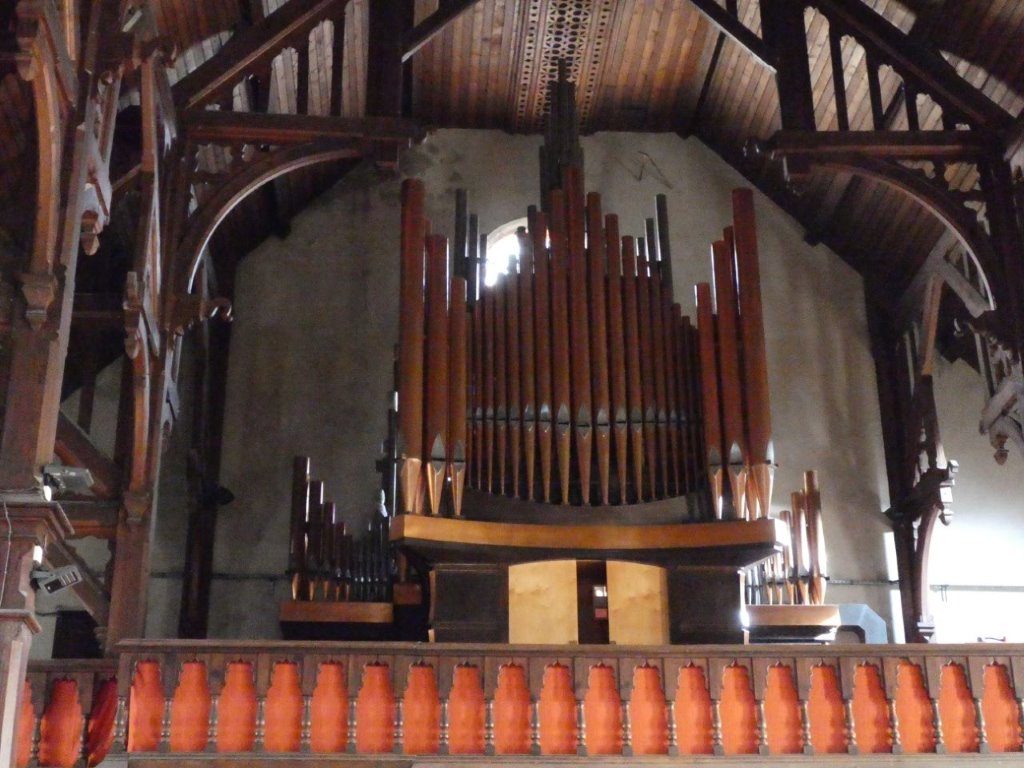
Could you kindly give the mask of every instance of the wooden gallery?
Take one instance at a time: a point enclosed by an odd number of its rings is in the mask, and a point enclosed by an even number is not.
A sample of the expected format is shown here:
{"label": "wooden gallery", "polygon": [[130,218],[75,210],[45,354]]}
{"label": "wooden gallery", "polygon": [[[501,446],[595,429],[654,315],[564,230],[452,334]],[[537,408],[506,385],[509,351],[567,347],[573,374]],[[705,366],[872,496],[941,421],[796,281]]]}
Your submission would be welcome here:
{"label": "wooden gallery", "polygon": [[0,13],[0,768],[121,766],[406,768],[481,765],[955,766],[1024,764],[1024,42],[1024,3],[986,0],[6,0]]}

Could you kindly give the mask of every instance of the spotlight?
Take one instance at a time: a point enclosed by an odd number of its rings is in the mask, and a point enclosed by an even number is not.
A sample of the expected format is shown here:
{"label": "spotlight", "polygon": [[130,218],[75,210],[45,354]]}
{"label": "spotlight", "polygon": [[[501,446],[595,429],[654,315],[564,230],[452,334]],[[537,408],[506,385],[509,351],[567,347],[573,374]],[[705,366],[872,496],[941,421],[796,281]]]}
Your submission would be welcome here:
{"label": "spotlight", "polygon": [[94,483],[90,470],[83,468],[66,466],[58,464],[47,464],[43,469],[44,489],[49,488],[57,495],[65,493],[84,493],[89,491]]}

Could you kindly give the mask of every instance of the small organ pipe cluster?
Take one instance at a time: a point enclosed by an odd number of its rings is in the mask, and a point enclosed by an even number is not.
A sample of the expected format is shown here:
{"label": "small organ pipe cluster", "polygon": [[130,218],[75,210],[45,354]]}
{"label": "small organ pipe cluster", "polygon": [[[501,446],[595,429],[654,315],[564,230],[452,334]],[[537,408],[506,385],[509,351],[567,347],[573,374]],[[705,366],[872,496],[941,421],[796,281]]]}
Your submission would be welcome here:
{"label": "small organ pipe cluster", "polygon": [[753,194],[748,188],[732,192],[733,225],[725,229],[721,240],[714,242],[711,251],[713,282],[696,285],[705,437],[705,463],[709,478],[714,516],[720,519],[755,519],[769,516],[774,466],[767,370]]}
{"label": "small organ pipe cluster", "polygon": [[332,601],[377,602],[390,600],[392,560],[388,540],[388,518],[378,514],[373,515],[366,529],[354,535],[340,516],[334,502],[325,500],[324,482],[312,478],[310,458],[295,457],[293,464],[289,567],[292,600],[305,601]]}
{"label": "small organ pipe cluster", "polygon": [[705,488],[697,332],[673,298],[666,200],[659,196],[656,217],[648,220],[644,238],[620,237],[617,216],[602,213],[600,194],[584,194],[578,169],[564,167],[561,188],[550,190],[544,210],[528,209],[528,227],[519,231],[520,255],[494,286],[482,285],[480,260],[468,266],[473,279],[450,275],[447,242],[439,235],[426,235],[422,183],[410,178],[403,186],[402,296],[398,383],[401,508],[406,513],[461,514],[464,487],[525,500],[566,505],[629,504],[688,495]]}
{"label": "small organ pipe cluster", "polygon": [[779,517],[789,526],[790,538],[782,552],[760,564],[746,570],[746,597],[748,604],[823,605],[827,583],[827,558],[821,510],[821,495],[816,471],[810,470],[804,473],[804,486],[802,490],[791,492],[789,509],[781,510]]}

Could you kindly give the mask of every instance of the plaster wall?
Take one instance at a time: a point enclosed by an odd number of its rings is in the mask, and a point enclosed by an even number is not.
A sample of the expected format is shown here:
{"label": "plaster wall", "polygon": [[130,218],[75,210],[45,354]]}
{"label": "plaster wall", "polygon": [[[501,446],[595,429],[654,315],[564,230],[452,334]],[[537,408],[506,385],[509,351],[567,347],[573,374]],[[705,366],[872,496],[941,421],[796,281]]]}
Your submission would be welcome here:
{"label": "plaster wall", "polygon": [[[242,262],[238,276],[225,424],[222,481],[238,498],[219,513],[210,634],[226,637],[277,636],[277,602],[285,596],[290,464],[294,454],[310,454],[316,474],[327,481],[327,494],[350,520],[364,519],[372,507],[379,481],[373,466],[385,428],[386,395],[392,384],[392,351],[397,335],[399,181],[381,179],[371,167],[360,167],[294,219],[288,240],[269,239]],[[887,504],[873,368],[868,349],[861,280],[828,249],[805,245],[799,227],[764,196],[756,194],[777,462],[775,501],[780,508],[800,484],[802,470],[816,467],[821,478],[833,576],[850,581],[877,581],[885,578],[882,510]],[[623,234],[642,234],[644,217],[653,215],[654,195],[668,194],[676,294],[685,311],[693,313],[692,283],[710,278],[708,247],[730,220],[730,190],[746,182],[702,144],[669,135],[606,133],[584,138],[587,188],[603,192],[604,210],[619,213]],[[537,200],[537,137],[512,136],[496,132],[447,130],[435,133],[402,159],[402,174],[419,176],[426,182],[428,214],[437,229],[451,234],[454,189],[465,187],[483,233],[520,216]],[[867,602],[889,619],[888,590],[883,587],[833,586],[829,599]],[[150,606],[150,634],[169,634],[171,601]]]}

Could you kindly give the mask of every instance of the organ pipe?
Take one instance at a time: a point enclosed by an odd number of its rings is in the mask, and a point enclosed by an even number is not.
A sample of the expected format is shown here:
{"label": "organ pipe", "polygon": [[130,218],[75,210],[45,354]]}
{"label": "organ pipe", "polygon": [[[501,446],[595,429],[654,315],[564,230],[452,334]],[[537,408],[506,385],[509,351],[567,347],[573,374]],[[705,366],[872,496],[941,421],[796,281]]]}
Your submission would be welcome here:
{"label": "organ pipe", "polygon": [[[667,202],[658,199],[656,216],[644,221],[644,237],[621,236],[618,218],[603,211],[600,194],[585,194],[578,168],[564,167],[557,187],[548,190],[546,212],[530,208],[526,227],[517,231],[518,256],[491,287],[480,280],[487,238],[469,245],[455,275],[444,236],[427,233],[421,184],[403,185],[402,316],[399,357],[399,412],[402,500],[404,512],[463,515],[465,488],[527,501],[581,506],[644,503],[684,497],[689,519],[753,519],[769,515],[773,464],[752,196],[741,190],[734,195],[734,219],[711,249],[711,282],[696,287],[697,323],[692,323],[674,298]],[[467,241],[476,235],[476,217],[466,211],[459,196],[459,221],[465,220]],[[764,578],[767,584],[785,567],[781,559]]]}

